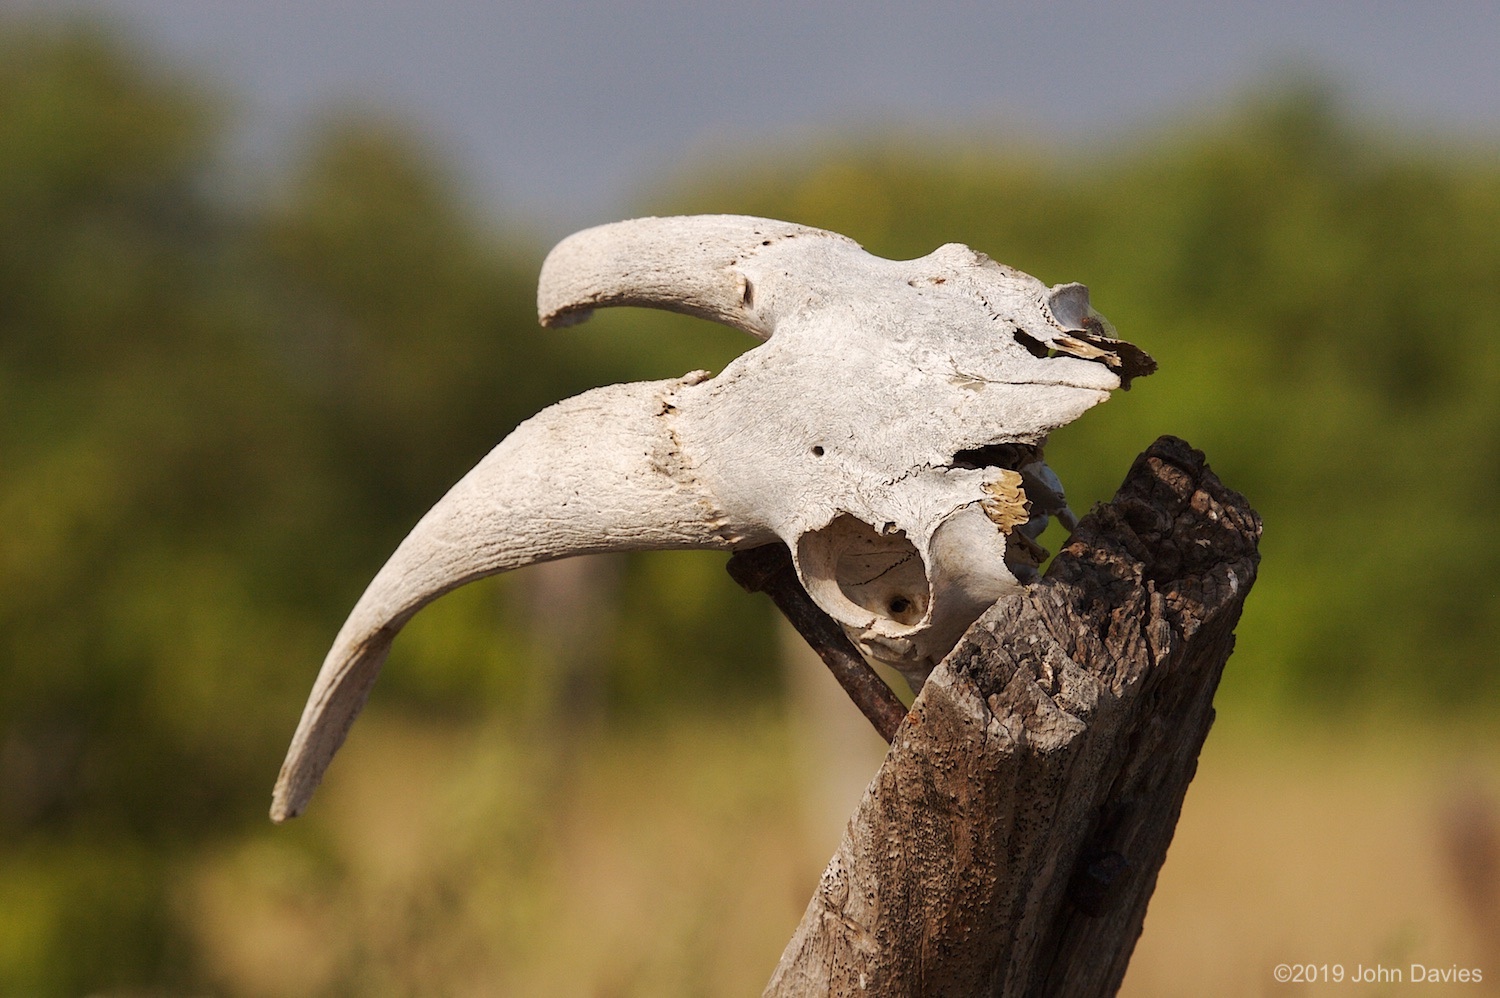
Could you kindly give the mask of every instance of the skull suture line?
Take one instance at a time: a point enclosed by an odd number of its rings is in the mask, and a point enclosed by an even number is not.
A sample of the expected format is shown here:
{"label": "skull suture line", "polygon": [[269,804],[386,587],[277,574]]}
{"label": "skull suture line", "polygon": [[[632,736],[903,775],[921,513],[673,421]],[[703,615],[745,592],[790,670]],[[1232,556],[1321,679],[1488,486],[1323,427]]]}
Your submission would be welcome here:
{"label": "skull suture line", "polygon": [[597,552],[692,548],[733,549],[783,541],[809,594],[868,656],[897,666],[916,688],[983,610],[1034,572],[1035,537],[1051,514],[1071,520],[1056,477],[1041,459],[1045,437],[1156,364],[1138,348],[1110,337],[1078,283],[1051,287],[956,243],[910,262],[879,259],[837,233],[740,215],[637,219],[586,230],[558,244],[543,265],[537,299],[543,326],[582,322],[595,307],[639,304],[720,321],[765,340],[711,378],[703,371],[673,380],[602,387],[556,404],[516,428],[421,519],[359,599],[322,666],[275,789],[272,816],[277,822],[301,813],[370,691],[395,634],[422,606],[468,581],[540,561]]}

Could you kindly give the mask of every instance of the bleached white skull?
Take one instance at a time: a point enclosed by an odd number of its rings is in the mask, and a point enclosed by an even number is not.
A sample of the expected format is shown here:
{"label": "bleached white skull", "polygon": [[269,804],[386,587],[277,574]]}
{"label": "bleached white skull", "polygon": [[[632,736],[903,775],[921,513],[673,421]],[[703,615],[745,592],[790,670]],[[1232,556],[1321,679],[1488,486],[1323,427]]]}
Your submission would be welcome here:
{"label": "bleached white skull", "polygon": [[630,220],[580,232],[557,245],[543,266],[538,297],[544,327],[584,321],[595,307],[639,304],[721,321],[767,341],[738,357],[716,378],[699,371],[675,380],[609,386],[560,402],[517,427],[420,521],[360,598],[325,661],[281,772],[271,815],[278,821],[300,813],[361,708],[397,631],[422,605],[471,580],[544,560],[589,553],[676,548],[732,549],[784,542],[811,598],[841,625],[865,655],[896,665],[917,687],[980,613],[1032,571],[1035,536],[1051,514],[1069,517],[1057,479],[1040,459],[1044,438],[1155,365],[1142,351],[1108,336],[1080,284],[1050,286],[955,243],[911,262],[876,258],[842,235],[789,223],[735,215]]}

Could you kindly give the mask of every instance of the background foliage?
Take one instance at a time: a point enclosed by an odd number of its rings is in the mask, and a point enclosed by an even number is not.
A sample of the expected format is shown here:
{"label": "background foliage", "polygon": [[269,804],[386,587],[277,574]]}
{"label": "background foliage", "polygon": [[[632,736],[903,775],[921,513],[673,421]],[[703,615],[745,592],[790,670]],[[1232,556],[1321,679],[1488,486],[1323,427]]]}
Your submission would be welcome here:
{"label": "background foliage", "polygon": [[[531,302],[544,246],[481,217],[437,155],[391,121],[341,117],[311,128],[302,154],[274,178],[251,177],[222,154],[220,113],[197,80],[172,78],[105,34],[0,27],[0,858],[0,992],[66,995],[130,987],[193,990],[213,980],[181,885],[202,858],[262,835],[265,797],[318,661],[358,592],[416,518],[513,425],[553,401],[597,384],[718,368],[750,341],[679,317],[616,313],[569,331],[539,331]],[[1398,703],[1438,716],[1493,718],[1500,679],[1500,561],[1493,529],[1500,479],[1500,172],[1492,151],[1362,130],[1327,92],[1311,86],[1253,95],[1218,118],[1182,123],[1116,148],[1043,150],[993,138],[861,135],[821,148],[700,164],[651,196],[641,212],[729,211],[783,217],[847,233],[881,256],[913,257],[958,240],[1052,282],[1083,280],[1122,334],[1156,355],[1162,371],[1055,436],[1050,454],[1078,507],[1108,496],[1133,455],[1163,431],[1189,438],[1265,515],[1264,565],[1221,702],[1245,715],[1377,712]],[[600,724],[624,732],[691,714],[732,716],[775,709],[782,696],[769,612],[730,585],[717,557],[676,554],[623,560],[599,665]],[[557,725],[556,678],[526,666],[536,646],[520,582],[502,578],[461,591],[426,612],[399,645],[375,699],[387,714],[469,731],[500,723],[537,734]],[[287,833],[311,867],[338,876],[333,849],[318,828]]]}

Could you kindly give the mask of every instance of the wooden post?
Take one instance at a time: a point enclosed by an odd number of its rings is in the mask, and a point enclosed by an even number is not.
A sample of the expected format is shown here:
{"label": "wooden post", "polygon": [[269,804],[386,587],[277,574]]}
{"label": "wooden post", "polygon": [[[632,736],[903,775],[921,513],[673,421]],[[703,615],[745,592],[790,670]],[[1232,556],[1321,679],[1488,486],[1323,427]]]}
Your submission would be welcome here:
{"label": "wooden post", "polygon": [[1043,580],[989,609],[926,683],[859,806],[765,992],[772,996],[1107,995],[1119,989],[1213,714],[1212,701],[1256,567],[1260,520],[1242,497],[1222,486],[1197,450],[1165,436],[1138,458],[1115,498],[1086,516]]}

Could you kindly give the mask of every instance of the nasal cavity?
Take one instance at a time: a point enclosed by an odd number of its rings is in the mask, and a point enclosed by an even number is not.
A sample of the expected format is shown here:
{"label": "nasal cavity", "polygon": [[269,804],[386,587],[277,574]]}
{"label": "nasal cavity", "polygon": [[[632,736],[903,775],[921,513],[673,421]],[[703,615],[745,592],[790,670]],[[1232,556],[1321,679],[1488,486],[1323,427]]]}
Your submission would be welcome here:
{"label": "nasal cavity", "polygon": [[964,469],[997,468],[1016,470],[1038,459],[1039,455],[1037,449],[1020,443],[995,443],[976,448],[962,450],[955,453],[949,465],[954,468]]}
{"label": "nasal cavity", "polygon": [[1014,332],[1014,339],[1036,358],[1045,359],[1055,355],[1055,351],[1050,348],[1044,343],[1018,327]]}

